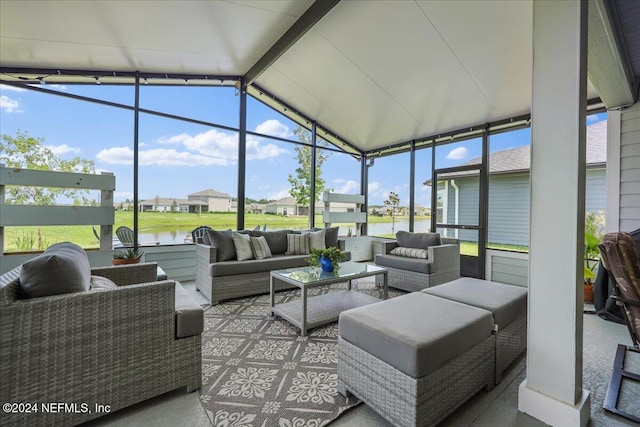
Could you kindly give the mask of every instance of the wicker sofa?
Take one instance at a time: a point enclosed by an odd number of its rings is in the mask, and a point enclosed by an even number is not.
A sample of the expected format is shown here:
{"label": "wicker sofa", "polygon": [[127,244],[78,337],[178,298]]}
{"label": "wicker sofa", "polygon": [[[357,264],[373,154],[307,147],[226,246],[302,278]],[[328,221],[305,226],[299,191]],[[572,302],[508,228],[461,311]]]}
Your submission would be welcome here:
{"label": "wicker sofa", "polygon": [[[34,403],[61,402],[69,405],[54,413],[46,413],[40,405],[37,412],[20,411],[0,414],[0,426],[76,425],[181,387],[190,392],[201,387],[201,337],[203,317],[201,308],[190,297],[178,282],[169,280],[156,282],[157,267],[154,262],[121,266],[91,269],[91,290],[27,298],[21,285],[22,266],[0,276],[0,399],[4,403]],[[116,284],[113,288],[94,289],[94,278],[99,284],[104,276]],[[101,410],[94,405],[104,405]]]}
{"label": "wicker sofa", "polygon": [[[196,288],[206,296],[214,306],[223,300],[268,293],[270,288],[270,272],[276,270],[307,266],[306,258],[309,254],[288,254],[287,235],[303,233],[297,230],[280,230],[274,231],[244,230],[239,233],[249,234],[253,237],[264,237],[270,249],[270,257],[261,259],[255,259],[238,260],[236,252],[233,248],[233,243],[229,243],[230,230],[219,232],[210,229],[208,233],[209,238],[200,243],[196,243]],[[340,246],[344,251],[344,242],[338,241],[338,227],[324,229],[324,246]],[[291,289],[293,286],[277,280],[274,284],[276,290]],[[310,231],[316,233],[323,230],[316,229]],[[350,254],[345,252],[345,256],[349,259]]]}
{"label": "wicker sofa", "polygon": [[396,241],[383,245],[387,253],[375,255],[375,264],[388,269],[388,286],[411,292],[419,291],[425,288],[454,280],[460,277],[460,248],[458,239],[448,238],[442,238],[436,233],[411,233],[399,230],[396,234]]}

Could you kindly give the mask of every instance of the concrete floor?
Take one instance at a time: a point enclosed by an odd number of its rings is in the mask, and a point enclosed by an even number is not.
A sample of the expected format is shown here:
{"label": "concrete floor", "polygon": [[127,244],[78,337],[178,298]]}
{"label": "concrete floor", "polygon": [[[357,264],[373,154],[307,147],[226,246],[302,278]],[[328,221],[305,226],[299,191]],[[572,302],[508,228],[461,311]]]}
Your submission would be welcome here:
{"label": "concrete floor", "polygon": [[[610,376],[613,361],[618,343],[631,344],[626,326],[603,320],[592,314],[584,314],[584,364],[583,387],[591,392],[591,419],[590,426],[603,426],[612,427],[637,425],[630,421],[604,411],[602,407]],[[512,426],[525,427],[544,426],[542,422],[517,411],[518,388],[526,376],[526,357],[523,355],[508,369],[501,384],[489,392],[481,391],[441,424],[447,426]],[[93,426],[211,426],[209,419],[200,402],[198,393],[187,393],[183,390],[176,390],[88,423]],[[330,425],[338,427],[385,427],[391,425],[365,405],[361,404],[343,414]],[[622,387],[624,392],[621,401],[631,413],[640,414],[640,383]],[[182,283],[200,304],[207,302],[203,295],[196,291],[193,282]],[[629,357],[631,364],[636,368],[635,372],[640,372],[640,357]]]}

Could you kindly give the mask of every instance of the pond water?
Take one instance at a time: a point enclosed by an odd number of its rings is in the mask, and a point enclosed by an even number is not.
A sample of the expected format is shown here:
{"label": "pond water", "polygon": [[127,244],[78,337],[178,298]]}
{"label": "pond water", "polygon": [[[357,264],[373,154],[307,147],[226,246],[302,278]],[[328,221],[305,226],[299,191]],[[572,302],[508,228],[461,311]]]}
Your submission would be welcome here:
{"label": "pond water", "polygon": [[[176,231],[165,232],[139,233],[139,240],[141,245],[157,244],[164,245],[191,243],[191,230],[174,230]],[[375,236],[388,234],[392,234],[392,223],[372,223],[368,225],[368,235]],[[429,231],[430,221],[416,221],[414,231],[419,232]],[[401,230],[409,231],[409,224],[408,220],[397,220],[395,223],[394,232]],[[349,228],[347,225],[339,229],[339,236],[346,236]]]}

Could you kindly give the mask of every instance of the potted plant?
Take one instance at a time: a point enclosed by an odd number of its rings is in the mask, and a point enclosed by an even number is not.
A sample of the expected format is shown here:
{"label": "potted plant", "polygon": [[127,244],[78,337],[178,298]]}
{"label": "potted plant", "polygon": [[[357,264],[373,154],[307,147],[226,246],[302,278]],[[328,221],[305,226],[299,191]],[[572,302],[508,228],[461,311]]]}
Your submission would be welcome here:
{"label": "potted plant", "polygon": [[143,250],[139,249],[130,248],[126,248],[126,249],[115,252],[112,262],[114,266],[115,265],[130,264],[139,263],[144,252]]}
{"label": "potted plant", "polygon": [[594,303],[593,296],[593,281],[596,277],[595,270],[598,264],[600,255],[598,247],[602,233],[602,229],[604,225],[604,213],[600,212],[590,212],[585,215],[585,228],[584,251],[584,302],[590,304]]}
{"label": "potted plant", "polygon": [[584,253],[584,302],[591,304],[593,303],[593,284],[592,280],[595,279],[596,275],[594,271],[596,266],[598,265],[599,255],[599,251],[598,247],[600,240],[593,234],[589,232],[585,232]]}
{"label": "potted plant", "polygon": [[330,272],[340,269],[339,262],[344,261],[345,257],[344,253],[337,247],[331,247],[324,249],[312,249],[310,256],[306,260],[311,267],[320,267],[323,271]]}

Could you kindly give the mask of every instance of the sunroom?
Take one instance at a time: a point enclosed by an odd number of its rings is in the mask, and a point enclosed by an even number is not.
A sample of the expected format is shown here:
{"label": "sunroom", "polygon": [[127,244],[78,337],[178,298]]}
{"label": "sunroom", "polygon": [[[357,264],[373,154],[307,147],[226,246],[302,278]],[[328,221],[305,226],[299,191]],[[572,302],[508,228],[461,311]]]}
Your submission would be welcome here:
{"label": "sunroom", "polygon": [[[356,209],[366,214],[367,222],[341,223],[340,234],[365,240],[372,261],[376,243],[392,237],[397,230],[432,231],[460,239],[462,275],[529,286],[526,380],[520,387],[517,409],[550,425],[586,425],[592,411],[593,392],[583,384],[582,261],[585,214],[606,215],[605,231],[629,231],[640,228],[640,106],[637,101],[640,78],[640,7],[633,1],[544,2],[314,1],[282,1],[78,2],[3,1],[0,5],[0,129],[3,151],[10,141],[34,141],[53,158],[66,160],[66,170],[115,176],[112,204],[115,222],[101,221],[77,227],[26,227],[0,220],[0,274],[9,271],[51,243],[71,239],[89,250],[93,265],[109,265],[117,226],[130,226],[148,261],[157,261],[172,280],[191,281],[195,275],[195,250],[185,239],[198,224],[223,229],[274,229],[323,227],[323,191],[364,195]],[[58,194],[55,201],[62,205],[99,205],[100,188],[91,192]],[[0,159],[9,168],[26,159],[6,150]]]}

